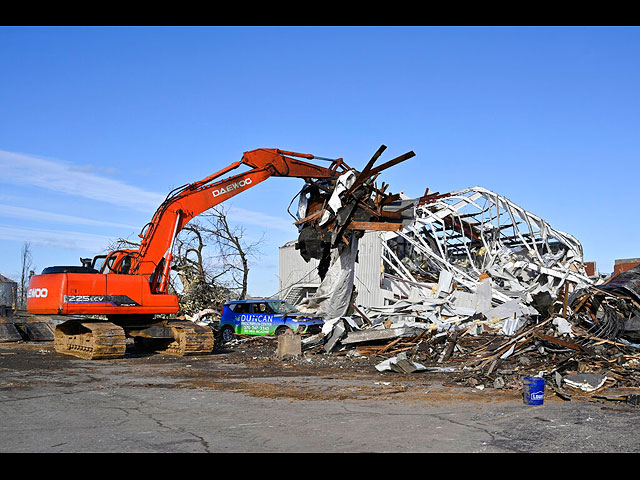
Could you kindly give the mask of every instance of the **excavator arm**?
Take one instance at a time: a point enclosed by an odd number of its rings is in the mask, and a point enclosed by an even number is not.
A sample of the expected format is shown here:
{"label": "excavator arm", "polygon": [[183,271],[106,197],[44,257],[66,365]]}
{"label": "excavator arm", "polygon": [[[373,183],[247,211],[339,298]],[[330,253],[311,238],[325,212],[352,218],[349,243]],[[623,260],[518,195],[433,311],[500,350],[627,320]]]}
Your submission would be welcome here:
{"label": "excavator arm", "polygon": [[[174,190],[158,208],[149,224],[144,227],[140,235],[142,239],[138,252],[133,255],[130,273],[146,276],[155,275],[153,290],[157,293],[165,293],[171,260],[171,251],[176,237],[189,221],[209,209],[248,189],[253,187],[271,177],[293,177],[306,179],[334,178],[339,175],[338,169],[346,170],[346,165],[341,159],[331,160],[331,165],[327,168],[306,162],[298,158],[330,160],[312,155],[273,149],[259,149],[244,153],[241,160],[201,180]],[[244,165],[251,170],[222,179],[220,177]]]}
{"label": "excavator arm", "polygon": [[[175,313],[179,309],[177,296],[167,294],[173,244],[177,236],[187,223],[203,212],[256,185],[271,177],[294,177],[306,179],[332,179],[348,168],[341,158],[335,160],[276,149],[259,149],[243,153],[242,159],[203,179],[173,190],[158,208],[151,221],[142,230],[140,247],[113,251],[106,256],[99,272],[89,267],[50,267],[31,279],[27,306],[28,312],[36,314],[96,314],[100,315],[127,314],[141,315]],[[318,159],[332,162],[329,167],[318,166],[306,160]],[[248,167],[248,171],[223,178],[227,174],[243,166]]]}

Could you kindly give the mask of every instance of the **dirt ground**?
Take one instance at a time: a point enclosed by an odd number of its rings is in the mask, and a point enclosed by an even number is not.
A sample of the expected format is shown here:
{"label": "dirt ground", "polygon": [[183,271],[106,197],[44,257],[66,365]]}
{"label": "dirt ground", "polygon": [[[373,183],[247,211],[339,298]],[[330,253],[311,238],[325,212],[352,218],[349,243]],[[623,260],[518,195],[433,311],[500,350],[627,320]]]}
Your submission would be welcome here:
{"label": "dirt ground", "polygon": [[57,354],[51,343],[0,343],[0,452],[419,452],[640,452],[640,443],[634,426],[640,426],[640,407],[590,398],[567,400],[546,392],[543,406],[524,405],[521,387],[474,384],[470,377],[456,373],[417,372],[409,374],[376,371],[375,367],[383,358],[353,356],[353,352],[304,354],[298,357],[278,358],[275,337],[244,337],[218,347],[209,355],[180,357],[140,351],[131,343],[123,359],[91,361]]}
{"label": "dirt ground", "polygon": [[[277,338],[270,336],[237,336],[234,340],[225,344],[218,343],[211,354],[192,357],[176,357],[137,349],[133,343],[129,344],[124,358],[91,362],[56,353],[52,343],[25,342],[0,344],[0,389],[8,385],[2,373],[12,370],[26,372],[32,369],[48,369],[60,372],[69,371],[77,362],[126,366],[141,368],[153,365],[156,374],[164,379],[174,378],[174,388],[206,388],[241,392],[252,397],[297,400],[398,399],[435,403],[449,401],[480,402],[523,401],[522,386],[513,380],[502,388],[497,388],[489,382],[482,384],[460,371],[451,373],[429,372],[402,373],[376,370],[375,366],[387,357],[358,355],[352,350],[328,354],[321,351],[305,352],[300,356],[287,356],[280,358],[277,354]],[[544,402],[565,402],[547,389]],[[328,385],[325,380],[335,380]]]}

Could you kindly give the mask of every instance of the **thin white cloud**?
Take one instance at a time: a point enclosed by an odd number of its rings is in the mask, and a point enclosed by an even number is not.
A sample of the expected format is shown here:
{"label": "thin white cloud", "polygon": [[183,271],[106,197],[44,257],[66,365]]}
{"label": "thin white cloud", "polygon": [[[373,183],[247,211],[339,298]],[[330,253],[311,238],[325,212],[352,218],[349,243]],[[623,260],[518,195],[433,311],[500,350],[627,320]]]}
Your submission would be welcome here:
{"label": "thin white cloud", "polygon": [[[34,156],[0,150],[0,183],[9,183],[21,186],[28,185],[67,194],[95,200],[109,204],[131,208],[147,213],[153,213],[167,195],[148,191],[95,173],[98,169],[91,167],[80,167],[61,161],[41,158]],[[283,231],[292,234],[296,232],[296,228],[292,224],[292,219],[272,216],[259,212],[230,206],[227,210],[227,215],[230,221]],[[21,214],[28,218],[75,224],[114,226],[115,227],[132,229],[132,226],[112,222],[100,221],[18,207],[11,207],[7,205],[0,205],[0,215],[17,217]]]}
{"label": "thin white cloud", "polygon": [[293,219],[288,220],[278,217],[270,216],[256,211],[252,211],[236,207],[229,207],[227,210],[227,217],[229,220],[243,224],[250,224],[270,229],[277,229],[291,234],[295,234],[297,230],[293,223]]}
{"label": "thin white cloud", "polygon": [[2,174],[0,182],[22,185],[31,185],[49,190],[82,197],[116,205],[123,206],[145,212],[153,212],[164,199],[163,195],[147,191],[120,181],[95,174],[89,169],[83,169],[65,162],[46,159],[28,155],[0,150],[0,170]]}
{"label": "thin white cloud", "polygon": [[79,225],[102,226],[138,231],[140,227],[113,222],[103,221],[68,215],[21,207],[3,204],[0,204],[0,216],[50,222]]}
{"label": "thin white cloud", "polygon": [[50,247],[87,252],[102,252],[114,238],[107,236],[78,232],[42,230],[23,228],[18,228],[8,225],[0,225],[0,239],[9,240],[20,242],[30,242],[36,245]]}

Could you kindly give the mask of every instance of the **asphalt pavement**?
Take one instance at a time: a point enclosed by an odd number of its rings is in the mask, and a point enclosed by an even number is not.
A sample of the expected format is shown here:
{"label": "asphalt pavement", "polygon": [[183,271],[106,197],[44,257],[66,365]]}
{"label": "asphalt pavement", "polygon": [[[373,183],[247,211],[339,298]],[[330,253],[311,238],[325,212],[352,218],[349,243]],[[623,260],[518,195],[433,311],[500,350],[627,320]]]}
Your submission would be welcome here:
{"label": "asphalt pavement", "polygon": [[378,452],[548,453],[640,452],[640,409],[626,404],[588,401],[564,401],[551,395],[539,406],[525,405],[517,392],[446,386],[439,377],[424,373],[404,377],[390,372],[367,371],[360,374],[334,366],[325,369],[288,362],[234,355],[234,350],[207,356],[181,358],[155,354],[131,355],[119,360],[90,361],[59,355],[47,344],[2,344],[0,348],[0,452],[103,453],[355,453]]}

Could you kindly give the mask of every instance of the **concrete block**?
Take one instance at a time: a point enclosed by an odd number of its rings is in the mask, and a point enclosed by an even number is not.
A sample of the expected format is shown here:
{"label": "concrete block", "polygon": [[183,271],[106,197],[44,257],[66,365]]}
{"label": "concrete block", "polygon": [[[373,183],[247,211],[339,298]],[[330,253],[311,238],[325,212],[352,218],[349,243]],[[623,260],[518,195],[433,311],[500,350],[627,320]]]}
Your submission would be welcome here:
{"label": "concrete block", "polygon": [[291,356],[298,356],[302,354],[301,347],[301,336],[297,334],[290,333],[286,333],[278,336],[278,341],[277,356],[281,358],[288,355]]}

